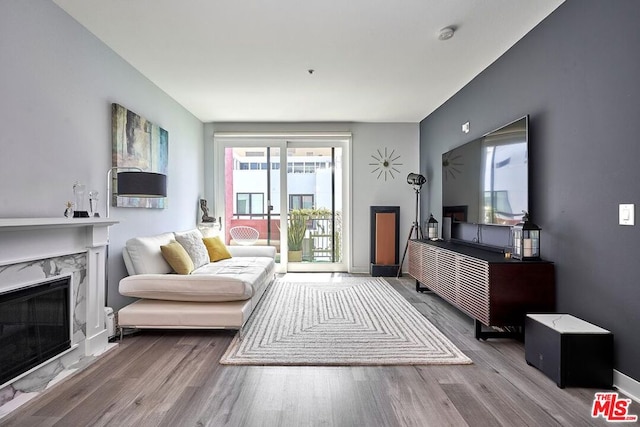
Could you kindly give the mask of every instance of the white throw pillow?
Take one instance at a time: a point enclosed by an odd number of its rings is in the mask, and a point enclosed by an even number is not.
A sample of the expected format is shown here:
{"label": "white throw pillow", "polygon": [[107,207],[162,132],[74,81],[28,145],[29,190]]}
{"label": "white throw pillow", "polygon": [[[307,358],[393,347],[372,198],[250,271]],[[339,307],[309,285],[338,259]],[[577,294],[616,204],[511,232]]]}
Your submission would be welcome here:
{"label": "white throw pillow", "polygon": [[204,235],[197,229],[175,233],[175,240],[182,245],[191,258],[196,269],[210,262],[207,249],[202,240]]}
{"label": "white throw pillow", "polygon": [[172,272],[171,266],[166,262],[161,253],[160,246],[168,244],[174,237],[174,233],[165,233],[147,237],[141,237],[129,239],[126,243],[126,249],[130,259],[131,265],[126,268],[133,267],[133,271],[129,271],[129,274],[151,274],[149,273],[164,274]]}

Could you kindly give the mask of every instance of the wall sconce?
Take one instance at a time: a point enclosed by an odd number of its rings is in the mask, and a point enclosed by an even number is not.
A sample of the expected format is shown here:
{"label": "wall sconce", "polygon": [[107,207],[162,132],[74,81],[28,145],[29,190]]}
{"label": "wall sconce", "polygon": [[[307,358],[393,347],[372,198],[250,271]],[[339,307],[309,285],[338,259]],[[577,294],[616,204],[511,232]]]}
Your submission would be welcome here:
{"label": "wall sconce", "polygon": [[[139,168],[135,167],[111,167],[107,173],[107,192],[106,217],[109,218],[109,209],[113,195],[124,197],[155,198],[166,197],[166,175],[152,172],[146,172]],[[117,188],[114,189],[112,194],[111,189],[114,171],[117,172]]]}

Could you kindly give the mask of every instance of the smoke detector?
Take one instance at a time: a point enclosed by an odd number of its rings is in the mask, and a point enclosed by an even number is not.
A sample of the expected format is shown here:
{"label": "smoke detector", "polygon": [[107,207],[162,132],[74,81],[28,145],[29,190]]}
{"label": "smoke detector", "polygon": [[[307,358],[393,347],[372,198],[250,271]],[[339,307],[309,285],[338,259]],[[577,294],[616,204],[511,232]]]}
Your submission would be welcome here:
{"label": "smoke detector", "polygon": [[442,28],[439,33],[438,35],[438,39],[442,41],[452,38],[455,32],[455,27],[451,26],[447,26],[449,27]]}

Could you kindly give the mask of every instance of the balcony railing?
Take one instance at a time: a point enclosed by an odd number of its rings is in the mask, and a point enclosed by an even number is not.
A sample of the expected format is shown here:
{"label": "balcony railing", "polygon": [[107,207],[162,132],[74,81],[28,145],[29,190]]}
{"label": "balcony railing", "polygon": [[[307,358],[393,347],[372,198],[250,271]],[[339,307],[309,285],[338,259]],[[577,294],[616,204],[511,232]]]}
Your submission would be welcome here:
{"label": "balcony railing", "polygon": [[[342,236],[341,216],[339,212],[335,216],[328,214],[305,214],[306,224],[305,236],[302,245],[302,262],[342,262],[341,246]],[[267,214],[233,214],[227,229],[235,226],[244,225],[257,229],[259,233],[257,245],[268,245],[275,246],[279,255],[280,252],[280,242],[281,238],[280,227],[280,213],[271,213],[271,221],[270,234],[268,225]],[[233,244],[227,234],[227,243]]]}

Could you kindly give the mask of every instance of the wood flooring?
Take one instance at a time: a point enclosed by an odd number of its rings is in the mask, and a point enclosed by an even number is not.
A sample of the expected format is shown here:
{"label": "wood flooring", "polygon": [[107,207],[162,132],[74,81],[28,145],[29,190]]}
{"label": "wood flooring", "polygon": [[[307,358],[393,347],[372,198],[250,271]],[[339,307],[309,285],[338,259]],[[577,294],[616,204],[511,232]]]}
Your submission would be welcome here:
{"label": "wood flooring", "polygon": [[[58,384],[38,398],[0,420],[2,426],[509,426],[609,426],[602,418],[594,419],[590,416],[595,389],[562,388],[525,362],[523,342],[510,339],[494,339],[479,341],[473,338],[473,320],[432,293],[416,293],[414,279],[406,278],[387,278],[389,282],[468,356],[474,361],[473,365],[352,367],[288,367],[224,366],[217,363],[234,335],[234,331],[145,331],[125,338],[121,344],[85,370]],[[639,405],[632,403],[630,413],[639,414]]]}

